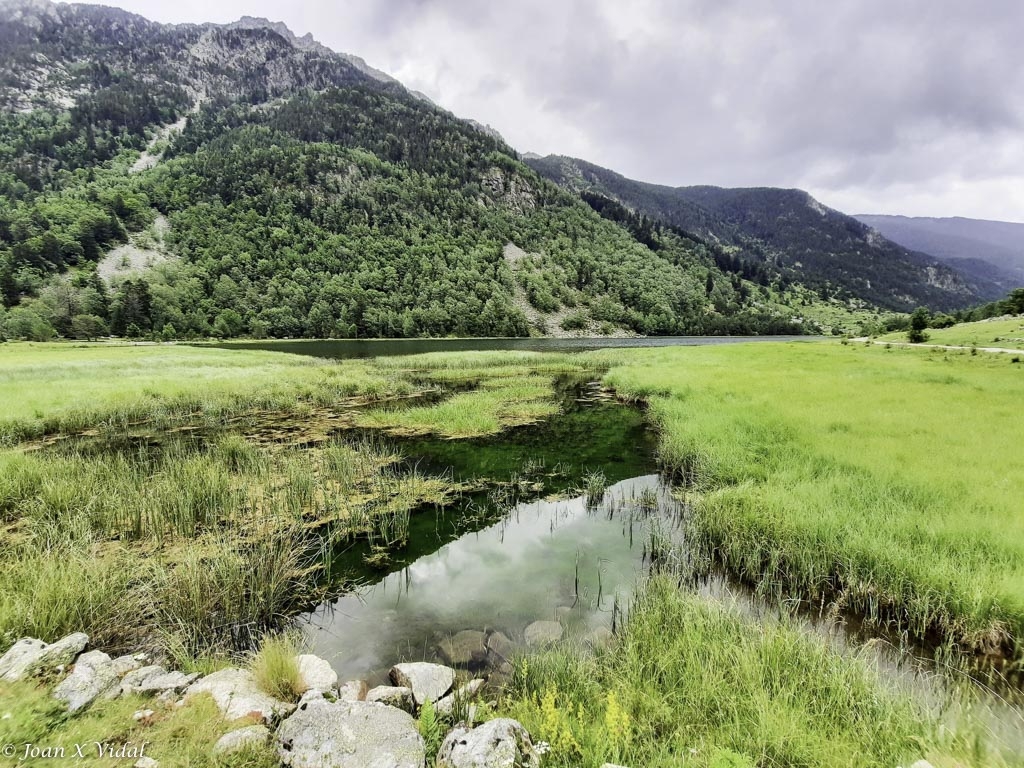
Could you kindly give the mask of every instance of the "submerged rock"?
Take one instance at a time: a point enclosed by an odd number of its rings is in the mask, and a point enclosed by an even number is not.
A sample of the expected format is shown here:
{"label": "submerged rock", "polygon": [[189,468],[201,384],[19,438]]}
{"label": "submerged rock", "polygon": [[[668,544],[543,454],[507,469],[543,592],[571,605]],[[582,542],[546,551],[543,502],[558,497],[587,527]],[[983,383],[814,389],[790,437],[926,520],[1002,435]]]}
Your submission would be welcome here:
{"label": "submerged rock", "polygon": [[412,689],[415,704],[420,707],[426,700],[435,701],[444,696],[451,688],[455,679],[455,672],[451,668],[441,665],[423,662],[397,664],[391,668],[390,675],[392,682],[397,686],[406,687]]}
{"label": "submerged rock", "polygon": [[379,702],[414,714],[416,706],[412,690],[403,686],[379,686],[369,690],[364,699],[368,702]]}
{"label": "submerged rock", "polygon": [[260,690],[253,676],[249,671],[236,668],[227,668],[214,673],[193,683],[186,691],[185,696],[186,701],[198,695],[207,694],[211,696],[226,719],[232,720],[248,716],[257,717],[268,724],[276,718],[290,712],[296,707],[292,704],[279,700]]}
{"label": "submerged rock", "polygon": [[487,722],[471,730],[464,727],[457,727],[448,734],[442,743],[437,758],[437,768],[539,768],[540,759],[532,744],[529,734],[519,722],[508,718],[498,718]]}
{"label": "submerged rock", "polygon": [[498,630],[488,635],[486,645],[489,655],[493,656],[502,661],[511,661],[516,649],[516,647],[512,640],[506,635]]}
{"label": "submerged rock", "polygon": [[450,637],[444,639],[439,645],[438,649],[442,658],[449,664],[460,666],[466,666],[484,661],[487,655],[484,632],[472,630],[463,630]]}
{"label": "submerged rock", "polygon": [[532,647],[552,644],[560,640],[563,634],[563,627],[558,621],[542,621],[534,622],[526,627],[524,631],[524,638],[527,645]]}
{"label": "submerged rock", "polygon": [[271,735],[269,729],[262,725],[254,725],[232,731],[222,736],[215,744],[211,752],[216,755],[225,755],[234,753],[253,746],[260,746],[267,743]]}
{"label": "submerged rock", "polygon": [[276,737],[278,756],[284,765],[296,768],[422,768],[425,762],[425,747],[411,715],[383,704],[366,702],[329,702],[324,699],[315,699],[304,704],[281,724]]}
{"label": "submerged rock", "polygon": [[303,690],[316,690],[325,692],[334,689],[338,682],[338,675],[332,667],[329,662],[317,656],[309,654],[298,655],[297,660]]}
{"label": "submerged rock", "polygon": [[606,627],[597,627],[587,634],[584,640],[588,645],[595,649],[601,649],[610,646],[614,641],[614,635],[610,629]]}
{"label": "submerged rock", "polygon": [[51,644],[32,638],[24,638],[16,642],[0,659],[0,680],[15,681],[28,676],[34,676],[69,664],[82,652],[89,642],[88,636],[83,633],[73,633]]}

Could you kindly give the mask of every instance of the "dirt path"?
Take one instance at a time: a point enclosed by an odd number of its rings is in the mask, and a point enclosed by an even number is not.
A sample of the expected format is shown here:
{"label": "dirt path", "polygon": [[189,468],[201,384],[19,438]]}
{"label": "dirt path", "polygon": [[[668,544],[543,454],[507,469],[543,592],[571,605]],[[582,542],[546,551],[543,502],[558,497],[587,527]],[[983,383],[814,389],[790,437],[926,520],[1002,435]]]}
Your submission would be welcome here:
{"label": "dirt path", "polygon": [[980,347],[960,345],[948,345],[921,343],[899,342],[891,341],[871,340],[865,337],[850,339],[854,342],[870,342],[876,345],[887,346],[885,345],[904,347],[928,349],[937,349],[967,351],[974,350],[981,352],[995,353],[1000,354],[1024,354],[1024,349],[997,347]]}

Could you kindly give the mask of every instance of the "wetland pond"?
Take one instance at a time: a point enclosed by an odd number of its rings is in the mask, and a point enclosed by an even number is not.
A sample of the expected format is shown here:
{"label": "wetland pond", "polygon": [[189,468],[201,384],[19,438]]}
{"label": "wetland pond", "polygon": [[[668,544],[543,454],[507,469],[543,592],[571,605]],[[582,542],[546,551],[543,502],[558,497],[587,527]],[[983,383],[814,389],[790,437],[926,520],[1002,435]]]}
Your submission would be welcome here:
{"label": "wetland pond", "polygon": [[387,684],[388,667],[400,661],[435,661],[487,676],[497,685],[509,671],[508,659],[535,643],[542,645],[546,632],[585,646],[601,646],[627,613],[634,589],[654,564],[671,566],[688,585],[714,600],[728,603],[755,621],[770,622],[795,614],[808,630],[842,652],[866,656],[888,681],[927,705],[940,718],[956,720],[965,705],[986,724],[992,737],[1016,750],[1024,750],[1024,726],[1019,689],[990,668],[985,685],[971,681],[984,673],[940,670],[927,649],[849,617],[830,615],[764,598],[716,571],[695,574],[687,561],[685,538],[686,507],[657,468],[655,438],[639,409],[618,403],[595,383],[561,381],[562,413],[540,424],[509,430],[495,437],[464,440],[405,438],[398,441],[411,470],[444,476],[480,489],[441,509],[422,509],[411,516],[408,547],[374,566],[366,543],[353,544],[335,556],[333,569],[356,586],[298,619],[313,652],[330,661],[342,679],[362,678],[373,684]]}

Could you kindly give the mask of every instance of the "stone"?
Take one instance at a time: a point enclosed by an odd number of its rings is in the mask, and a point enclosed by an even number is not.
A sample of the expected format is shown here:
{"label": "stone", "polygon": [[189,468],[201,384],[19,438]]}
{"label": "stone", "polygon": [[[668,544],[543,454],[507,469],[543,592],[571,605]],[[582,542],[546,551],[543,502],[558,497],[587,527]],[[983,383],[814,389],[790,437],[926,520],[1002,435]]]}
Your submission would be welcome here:
{"label": "stone", "polygon": [[473,663],[478,663],[484,661],[487,655],[487,648],[485,642],[485,635],[482,631],[468,630],[463,630],[450,637],[445,638],[439,645],[438,649],[441,656],[447,664],[459,666],[468,666]]}
{"label": "stone", "polygon": [[455,671],[446,666],[424,662],[396,664],[390,671],[390,677],[395,686],[409,687],[413,692],[414,699],[416,706],[421,706],[426,700],[435,701],[444,696],[451,688],[455,679]]}
{"label": "stone", "polygon": [[285,715],[295,709],[294,705],[277,699],[260,690],[251,672],[236,668],[225,668],[191,684],[185,693],[185,701],[199,695],[206,694],[211,695],[226,720],[233,720],[248,716],[256,717],[269,724],[276,718]]}
{"label": "stone", "polygon": [[163,667],[156,665],[149,665],[129,672],[122,678],[119,690],[120,695],[130,695],[134,694],[147,695],[168,695],[163,698],[171,698],[185,689],[198,678],[198,674],[187,675],[179,671],[168,672]]}
{"label": "stone", "polygon": [[24,638],[16,642],[0,659],[0,680],[15,681],[28,676],[36,675],[71,663],[84,649],[90,640],[85,633],[73,633],[51,644],[32,638]]}
{"label": "stone", "polygon": [[356,680],[346,682],[340,685],[337,690],[337,695],[340,700],[353,701],[359,701],[366,700],[369,688],[365,680]]}
{"label": "stone", "polygon": [[467,704],[473,699],[486,682],[482,679],[473,679],[450,694],[437,701],[435,707],[437,712],[441,714],[447,715],[452,713],[457,703],[461,702]]}
{"label": "stone", "polygon": [[527,645],[533,647],[552,644],[560,640],[563,634],[563,629],[561,624],[556,621],[545,621],[543,620],[534,622],[526,627],[524,631],[524,638]]}
{"label": "stone", "polygon": [[626,768],[623,766],[609,763],[606,763],[602,764],[601,768]]}
{"label": "stone", "polygon": [[512,659],[516,649],[515,645],[503,632],[497,631],[491,633],[487,638],[486,646],[490,655],[503,662],[507,662]]}
{"label": "stone", "polygon": [[540,757],[533,747],[529,734],[518,721],[506,718],[497,718],[472,729],[457,727],[446,736],[440,747],[436,764],[437,768],[539,768]]}
{"label": "stone", "polygon": [[602,649],[611,645],[614,641],[614,635],[610,629],[606,627],[597,627],[587,634],[583,641],[594,649]]}
{"label": "stone", "polygon": [[148,721],[152,718],[155,713],[153,709],[142,709],[144,710],[139,710],[133,713],[133,719],[137,722],[141,722]]}
{"label": "stone", "polygon": [[276,738],[278,757],[284,765],[293,768],[422,768],[426,758],[424,743],[417,730],[416,721],[407,713],[380,703],[339,701],[335,702],[320,699],[306,703],[281,723]]}
{"label": "stone", "polygon": [[65,703],[69,712],[76,712],[88,706],[103,693],[116,688],[121,678],[121,673],[108,654],[95,650],[79,655],[70,674],[55,687],[53,694],[54,698]]}
{"label": "stone", "polygon": [[370,702],[377,702],[409,712],[414,714],[416,706],[412,690],[408,687],[396,686],[378,686],[368,691],[364,700]]}
{"label": "stone", "polygon": [[158,768],[159,762],[153,758],[148,756],[143,756],[134,763],[134,768]]}
{"label": "stone", "polygon": [[563,606],[555,607],[555,617],[559,622],[564,623],[568,621],[572,614],[574,609],[570,606]]}
{"label": "stone", "polygon": [[216,755],[226,755],[241,751],[247,748],[259,746],[267,743],[271,735],[269,729],[263,725],[254,725],[232,731],[222,736],[215,744],[212,751]]}
{"label": "stone", "polygon": [[324,692],[334,689],[338,682],[338,675],[332,667],[329,662],[317,656],[309,654],[304,654],[297,657],[297,661],[303,690],[318,690]]}
{"label": "stone", "polygon": [[922,759],[915,762],[909,768],[934,768],[931,763],[926,760]]}

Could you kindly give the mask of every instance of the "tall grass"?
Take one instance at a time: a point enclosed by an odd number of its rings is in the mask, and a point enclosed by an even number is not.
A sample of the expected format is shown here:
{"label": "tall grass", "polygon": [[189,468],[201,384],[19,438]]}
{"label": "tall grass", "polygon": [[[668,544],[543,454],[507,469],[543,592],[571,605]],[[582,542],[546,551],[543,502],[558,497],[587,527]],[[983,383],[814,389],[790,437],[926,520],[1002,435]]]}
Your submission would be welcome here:
{"label": "tall grass", "polygon": [[259,649],[250,656],[249,665],[258,686],[266,693],[282,701],[297,701],[305,690],[297,659],[300,649],[298,640],[288,633],[266,636],[261,643]]}
{"label": "tall grass", "polygon": [[[520,719],[534,737],[552,745],[543,765],[572,767],[610,762],[654,768],[681,766],[846,766],[890,768],[926,757],[943,766],[951,755],[963,760],[969,750],[953,736],[932,729],[910,701],[884,688],[874,671],[853,658],[842,657],[787,623],[756,625],[724,606],[678,591],[671,579],[656,576],[640,593],[613,649],[595,656],[566,646],[518,662],[508,697],[499,705],[504,714]],[[975,765],[1000,765],[1000,756],[984,753]]]}
{"label": "tall grass", "polygon": [[646,398],[660,431],[660,456],[691,488],[695,539],[708,555],[768,593],[830,598],[879,620],[893,620],[916,635],[935,630],[973,649],[1019,653],[1024,623],[1024,521],[1019,512],[1024,492],[1024,452],[1014,420],[1024,393],[1024,374],[1005,359],[961,354],[834,345],[768,344],[636,353],[635,362],[612,370],[606,380],[628,395]]}

